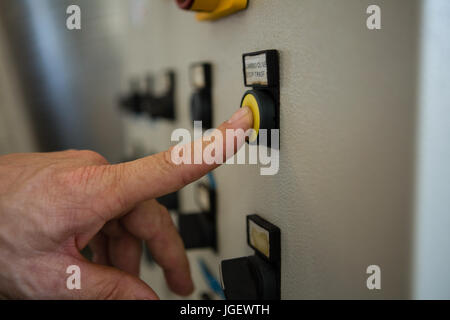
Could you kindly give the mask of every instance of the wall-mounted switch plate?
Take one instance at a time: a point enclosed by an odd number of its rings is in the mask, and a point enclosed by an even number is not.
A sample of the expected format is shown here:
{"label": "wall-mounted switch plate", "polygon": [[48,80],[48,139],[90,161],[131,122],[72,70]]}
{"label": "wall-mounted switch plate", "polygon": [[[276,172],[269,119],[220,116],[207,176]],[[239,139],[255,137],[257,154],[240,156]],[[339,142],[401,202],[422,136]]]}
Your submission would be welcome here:
{"label": "wall-mounted switch plate", "polygon": [[[244,83],[246,87],[250,87],[253,89],[248,91],[244,94],[241,103],[241,107],[248,107],[252,110],[254,121],[253,133],[249,138],[249,143],[265,144],[268,147],[278,149],[280,143],[279,139],[280,133],[280,95],[279,54],[277,50],[267,50],[244,54],[243,57],[243,65]],[[274,135],[279,141],[272,141],[273,130],[277,130],[279,135]],[[265,133],[265,140],[261,137]]]}
{"label": "wall-mounted switch plate", "polygon": [[221,264],[221,275],[222,285],[226,298],[230,300],[279,300],[281,296],[281,262],[280,229],[257,215],[251,215],[247,217],[247,242],[255,251],[255,255],[247,257],[225,260]]}

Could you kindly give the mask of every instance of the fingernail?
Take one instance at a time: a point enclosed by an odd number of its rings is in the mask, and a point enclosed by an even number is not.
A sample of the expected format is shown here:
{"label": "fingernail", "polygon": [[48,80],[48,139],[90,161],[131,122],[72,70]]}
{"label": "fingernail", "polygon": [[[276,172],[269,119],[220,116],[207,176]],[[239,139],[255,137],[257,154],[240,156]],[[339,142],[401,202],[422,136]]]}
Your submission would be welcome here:
{"label": "fingernail", "polygon": [[245,106],[245,107],[240,108],[239,110],[234,113],[232,117],[228,120],[228,123],[231,124],[237,121],[245,116],[250,112],[251,112],[250,108]]}

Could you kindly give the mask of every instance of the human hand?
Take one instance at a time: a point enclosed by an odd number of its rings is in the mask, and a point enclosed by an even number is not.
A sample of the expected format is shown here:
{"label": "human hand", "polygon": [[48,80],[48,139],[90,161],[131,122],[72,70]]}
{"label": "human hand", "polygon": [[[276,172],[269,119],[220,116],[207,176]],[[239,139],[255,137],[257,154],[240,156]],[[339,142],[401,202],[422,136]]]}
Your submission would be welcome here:
{"label": "human hand", "polygon": [[[205,164],[174,164],[169,151],[127,163],[112,165],[94,151],[70,151],[36,154],[14,154],[0,157],[0,296],[6,298],[35,299],[157,299],[155,292],[146,284],[138,278],[142,239],[145,241],[155,260],[164,270],[165,278],[171,290],[180,295],[189,295],[194,289],[183,244],[166,208],[157,203],[155,198],[173,192],[198,179],[218,166]],[[225,129],[249,129],[252,125],[251,110],[244,108],[234,115],[231,121],[223,123],[218,129],[223,133],[225,149],[232,142],[225,139]],[[66,268],[71,265],[78,265],[81,271],[81,290],[69,290],[66,286]],[[93,252],[93,262],[88,261],[79,252],[89,244]],[[238,138],[236,145],[234,152],[243,144]]]}

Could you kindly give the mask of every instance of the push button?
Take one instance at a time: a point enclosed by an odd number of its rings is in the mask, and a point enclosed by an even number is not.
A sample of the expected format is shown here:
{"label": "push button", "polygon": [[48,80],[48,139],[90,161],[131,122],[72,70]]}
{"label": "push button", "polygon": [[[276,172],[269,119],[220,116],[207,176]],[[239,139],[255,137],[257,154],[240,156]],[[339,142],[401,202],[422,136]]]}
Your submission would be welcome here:
{"label": "push button", "polygon": [[186,10],[194,11],[198,12],[197,15],[197,20],[203,21],[204,20],[216,20],[242,10],[246,9],[248,5],[248,0],[175,0],[180,8]]}
{"label": "push button", "polygon": [[277,123],[276,125],[275,105],[274,101],[270,95],[263,91],[250,90],[245,93],[241,103],[241,108],[246,106],[250,108],[253,114],[254,130],[252,134],[249,138],[249,142],[251,143],[255,142],[258,138],[260,128],[267,129],[267,130],[276,129]]}
{"label": "push button", "polygon": [[217,8],[218,4],[219,4],[220,0],[177,0],[177,2],[180,8],[187,10],[198,11],[203,11],[210,12]]}

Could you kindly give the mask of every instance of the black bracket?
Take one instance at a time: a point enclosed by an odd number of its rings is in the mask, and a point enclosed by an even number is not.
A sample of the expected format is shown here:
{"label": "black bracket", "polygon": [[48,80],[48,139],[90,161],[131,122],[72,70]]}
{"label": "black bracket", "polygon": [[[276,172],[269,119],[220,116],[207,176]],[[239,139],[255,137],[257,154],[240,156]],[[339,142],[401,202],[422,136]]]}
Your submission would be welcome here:
{"label": "black bracket", "polygon": [[178,227],[180,235],[183,240],[186,249],[205,248],[212,248],[216,253],[218,248],[217,243],[217,203],[216,190],[205,184],[201,183],[197,185],[197,187],[206,189],[209,194],[209,209],[202,208],[201,212],[195,213],[180,213],[178,216]]}
{"label": "black bracket", "polygon": [[119,97],[119,106],[124,109],[124,110],[134,114],[139,115],[143,113],[143,96],[139,88],[139,82],[136,78],[130,81],[130,90],[129,94]]}
{"label": "black bracket", "polygon": [[153,89],[154,80],[153,76],[148,76],[146,80],[146,90],[143,92],[139,87],[139,81],[133,80],[131,83],[130,93],[120,98],[119,104],[126,111],[139,115],[145,112],[153,119],[159,119],[159,118],[171,120],[175,120],[176,115],[175,110],[175,101],[176,79],[175,71],[167,71],[165,75],[167,78],[168,85],[166,90],[163,94],[157,95],[154,94]]}
{"label": "black bracket", "polygon": [[213,127],[213,117],[212,94],[212,65],[209,63],[196,63],[190,66],[190,82],[194,90],[191,97],[191,116],[193,121],[202,121],[202,128],[205,130]]}
{"label": "black bracket", "polygon": [[143,108],[148,114],[151,118],[155,119],[162,118],[170,120],[175,120],[175,100],[176,80],[176,76],[174,71],[167,71],[165,75],[167,77],[168,85],[166,92],[160,95],[155,95],[153,91],[153,77],[147,77],[147,87],[146,92],[144,95],[143,104],[144,104]]}

